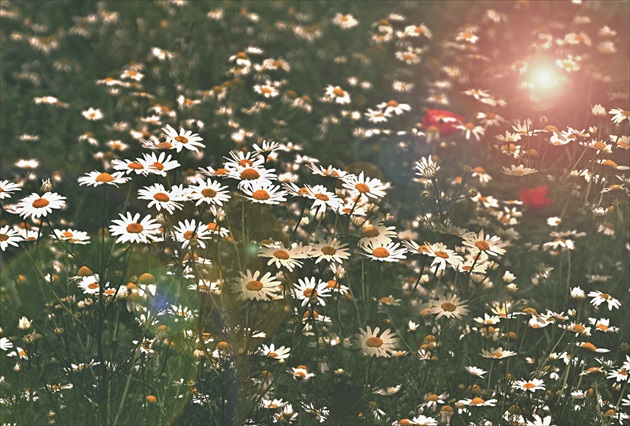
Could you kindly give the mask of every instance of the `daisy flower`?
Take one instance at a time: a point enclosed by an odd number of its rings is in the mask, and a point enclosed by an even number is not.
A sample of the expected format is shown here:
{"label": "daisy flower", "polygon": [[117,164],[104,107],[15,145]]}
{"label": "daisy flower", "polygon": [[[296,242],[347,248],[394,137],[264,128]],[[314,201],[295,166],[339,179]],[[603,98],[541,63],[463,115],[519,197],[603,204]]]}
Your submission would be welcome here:
{"label": "daisy flower", "polygon": [[500,347],[496,349],[495,348],[491,348],[488,350],[482,350],[481,354],[484,358],[495,359],[501,359],[513,356],[517,355],[516,354],[516,352],[507,350],[503,350],[503,349],[504,348]]}
{"label": "daisy flower", "polygon": [[457,404],[462,404],[468,406],[473,406],[480,407],[478,406],[494,407],[496,404],[497,400],[493,399],[485,400],[480,397],[474,397],[476,398],[468,399],[464,399],[457,402]]}
{"label": "daisy flower", "polygon": [[198,153],[198,148],[205,148],[205,145],[200,141],[204,140],[197,134],[194,134],[190,131],[180,129],[179,134],[174,128],[168,125],[162,129],[165,134],[167,142],[171,144],[178,153],[184,148]]}
{"label": "daisy flower", "polygon": [[604,166],[610,167],[610,168],[621,171],[630,170],[630,167],[628,166],[619,165],[614,161],[610,159],[601,159],[597,161],[599,162],[598,163]]}
{"label": "daisy flower", "polygon": [[148,208],[155,207],[159,212],[162,208],[172,214],[177,209],[181,210],[184,206],[178,201],[182,201],[186,200],[186,192],[181,188],[176,186],[171,189],[171,191],[166,190],[164,186],[158,183],[143,188],[138,191],[138,199],[149,200]]}
{"label": "daisy flower", "polygon": [[610,326],[610,320],[605,318],[589,318],[589,323],[594,326],[597,331],[608,333],[614,333],[619,331],[619,327]]}
{"label": "daisy flower", "polygon": [[315,377],[315,373],[310,373],[306,367],[306,366],[301,365],[297,367],[292,367],[292,371],[289,372],[293,375],[294,379],[302,381],[306,381],[313,377]]}
{"label": "daisy flower", "polygon": [[145,174],[149,173],[158,175],[162,176],[166,176],[167,172],[176,168],[180,166],[180,163],[176,160],[171,160],[172,156],[164,152],[161,152],[158,157],[155,153],[148,153],[143,154],[143,158],[136,161],[146,169]]}
{"label": "daisy flower", "polygon": [[484,230],[481,230],[478,235],[473,232],[462,235],[463,240],[462,244],[470,248],[473,255],[481,252],[493,256],[499,256],[505,254],[505,250],[503,248],[505,245],[498,236],[494,236],[484,235]]}
{"label": "daisy flower", "polygon": [[176,241],[182,243],[182,249],[186,249],[193,240],[198,245],[204,250],[206,246],[203,240],[211,239],[211,235],[205,224],[201,223],[197,224],[195,219],[189,220],[185,218],[184,222],[179,221],[178,225],[174,226],[174,231],[173,235]]}
{"label": "daisy flower", "polygon": [[333,177],[339,179],[341,179],[348,174],[348,172],[329,166],[326,169],[322,166],[314,164],[310,164],[306,166],[311,169],[313,174],[321,176],[329,177]]}
{"label": "daisy flower", "polygon": [[394,100],[389,100],[388,102],[384,102],[377,105],[377,108],[384,110],[384,115],[390,116],[392,113],[396,115],[400,115],[406,112],[411,110],[411,108],[408,104],[400,103]]}
{"label": "daisy flower", "polygon": [[611,109],[608,113],[614,116],[610,119],[616,124],[620,123],[624,120],[630,120],[630,112],[628,111],[623,110],[620,108],[613,108],[615,109]]}
{"label": "daisy flower", "polygon": [[590,342],[576,342],[576,346],[580,347],[587,350],[598,353],[606,353],[611,351],[605,348],[599,348]]}
{"label": "daisy flower", "polygon": [[269,181],[264,181],[256,182],[252,181],[245,184],[239,189],[245,194],[245,198],[255,203],[264,204],[278,204],[283,201],[286,201],[287,192]]}
{"label": "daisy flower", "polygon": [[334,193],[329,191],[322,185],[316,185],[313,187],[309,187],[309,198],[314,200],[311,210],[325,210],[327,207],[335,211],[339,209],[343,205],[343,201]]}
{"label": "daisy flower", "polygon": [[299,279],[298,283],[294,284],[295,297],[302,302],[301,305],[304,306],[309,303],[316,305],[318,304],[324,306],[326,305],[324,298],[331,296],[331,288],[329,288],[327,282],[322,281],[312,277],[311,278]]}
{"label": "daisy flower", "polygon": [[11,197],[12,193],[13,192],[17,191],[21,191],[21,187],[17,184],[6,180],[0,180],[0,200],[6,199]]}
{"label": "daisy flower", "polygon": [[269,357],[278,360],[282,360],[287,359],[290,355],[290,348],[286,348],[284,345],[276,349],[273,343],[268,346],[262,343],[262,347],[258,351],[261,355]]}
{"label": "daisy flower", "polygon": [[384,331],[379,335],[380,328],[376,327],[373,331],[368,325],[365,330],[360,330],[360,334],[358,337],[360,346],[366,356],[389,357],[392,353],[396,351],[396,347],[399,341],[395,334],[388,329]]}
{"label": "daisy flower", "polygon": [[0,339],[0,349],[4,351],[6,351],[12,348],[13,348],[13,343],[7,337],[3,337],[1,338]]}
{"label": "daisy flower", "polygon": [[396,235],[395,228],[394,226],[385,226],[381,218],[370,221],[366,221],[362,226],[360,233],[361,238],[358,243],[361,247],[371,243],[375,245],[384,245],[389,244]]}
{"label": "daisy flower", "polygon": [[259,257],[266,257],[270,258],[267,265],[275,264],[277,268],[283,267],[292,272],[295,267],[301,268],[303,264],[299,259],[303,259],[307,257],[306,253],[300,245],[295,245],[288,249],[282,243],[278,243],[272,246],[260,248]]}
{"label": "daisy flower", "polygon": [[62,230],[54,229],[52,235],[59,240],[63,241],[67,241],[73,244],[83,244],[81,245],[89,244],[90,238],[86,231],[80,231],[69,229]]}
{"label": "daisy flower", "polygon": [[122,160],[118,159],[114,159],[111,161],[111,165],[114,170],[120,171],[129,174],[133,173],[147,175],[148,171],[142,163],[136,160],[132,160],[126,159]]}
{"label": "daisy flower", "polygon": [[222,206],[224,202],[228,202],[231,198],[227,191],[229,187],[220,185],[220,183],[209,178],[205,181],[200,178],[196,178],[197,185],[191,185],[187,188],[189,189],[188,194],[189,199],[197,201],[195,205],[197,206],[203,203]]}
{"label": "daisy flower", "polygon": [[140,214],[136,213],[133,217],[129,212],[125,215],[119,214],[120,218],[112,221],[113,225],[110,225],[109,229],[111,236],[118,236],[116,243],[124,242],[139,243],[149,243],[159,239],[160,229],[160,224],[148,214],[139,222]]}
{"label": "daisy flower", "polygon": [[504,170],[502,172],[507,175],[512,176],[523,176],[539,172],[537,170],[532,168],[528,168],[523,165],[515,166],[516,165],[511,165],[509,169],[505,167],[501,168]]}
{"label": "daisy flower", "polygon": [[100,109],[90,108],[81,112],[84,118],[91,121],[96,121],[101,120],[104,116]]}
{"label": "daisy flower", "polygon": [[352,174],[346,175],[343,179],[343,187],[350,190],[354,194],[361,194],[371,198],[380,198],[385,196],[385,190],[389,188],[389,184],[384,184],[380,179],[365,177],[362,171],[359,176]]}
{"label": "daisy flower", "polygon": [[124,172],[116,172],[112,174],[105,172],[93,171],[88,173],[84,176],[77,179],[80,186],[87,185],[96,187],[104,184],[111,185],[118,187],[119,183],[120,184],[126,183],[130,178],[124,176]]}
{"label": "daisy flower", "polygon": [[245,274],[240,272],[241,278],[236,281],[233,285],[234,290],[238,293],[238,300],[261,300],[265,301],[274,300],[280,297],[280,281],[275,280],[269,272],[259,278],[261,271],[256,271],[252,274],[250,270],[247,270]]}
{"label": "daisy flower", "polygon": [[439,265],[438,268],[440,270],[445,270],[447,263],[456,270],[463,261],[463,258],[454,251],[447,248],[443,243],[439,242],[431,244],[425,242],[425,246],[427,247],[427,251],[424,254],[435,258],[431,265]]}
{"label": "daisy flower", "polygon": [[588,293],[588,297],[594,298],[589,302],[596,307],[604,303],[607,303],[609,310],[615,309],[619,309],[621,306],[621,302],[610,295],[599,291],[593,291]]}
{"label": "daisy flower", "polygon": [[414,167],[417,171],[416,175],[422,178],[430,178],[434,177],[437,172],[440,168],[437,163],[432,160],[431,156],[427,157],[424,157],[415,163]]}
{"label": "daisy flower", "polygon": [[83,291],[83,294],[99,294],[100,290],[100,285],[98,281],[98,276],[94,275],[83,277],[77,282],[78,287]]}
{"label": "daisy flower", "polygon": [[534,379],[530,380],[517,380],[512,384],[512,388],[521,390],[526,391],[534,392],[537,390],[545,390],[545,385],[543,380],[539,379]]}
{"label": "daisy flower", "polygon": [[31,217],[34,219],[41,217],[45,217],[55,209],[62,209],[65,205],[65,197],[53,192],[47,192],[41,195],[34,193],[23,199],[18,202],[16,208],[16,213],[25,218]]}
{"label": "daisy flower", "polygon": [[329,262],[343,263],[344,260],[349,258],[350,254],[346,248],[348,244],[342,244],[335,238],[327,238],[326,240],[320,243],[314,244],[311,247],[310,257],[314,257],[316,258],[315,262],[316,264],[323,260]]}
{"label": "daisy flower", "polygon": [[227,177],[239,180],[239,187],[245,184],[260,183],[278,179],[275,173],[275,169],[267,169],[260,165],[228,167],[226,163],[226,167],[228,171]]}
{"label": "daisy flower", "polygon": [[349,93],[340,87],[336,86],[328,85],[325,90],[325,93],[322,99],[325,102],[333,102],[340,104],[349,104],[351,100]]}
{"label": "daisy flower", "polygon": [[8,224],[0,229],[0,250],[5,251],[9,245],[16,247],[18,247],[18,242],[22,241],[23,239],[19,234],[18,230],[12,229]]}
{"label": "daisy flower", "polygon": [[336,13],[336,14],[332,21],[336,25],[343,29],[349,29],[354,27],[358,25],[359,21],[355,19],[353,15],[349,14]]}
{"label": "daisy flower", "polygon": [[469,374],[482,378],[487,372],[487,371],[477,367],[473,366],[466,366],[465,369]]}
{"label": "daisy flower", "polygon": [[466,301],[461,301],[457,295],[446,296],[446,295],[436,300],[432,301],[430,307],[432,313],[437,315],[436,320],[444,316],[448,318],[455,318],[459,319],[468,314],[468,305],[464,303]]}
{"label": "daisy flower", "polygon": [[364,255],[373,260],[388,262],[397,262],[406,259],[405,252],[405,248],[400,247],[400,243],[391,242],[384,244],[378,244],[370,241],[369,243],[361,246],[364,251],[363,255]]}

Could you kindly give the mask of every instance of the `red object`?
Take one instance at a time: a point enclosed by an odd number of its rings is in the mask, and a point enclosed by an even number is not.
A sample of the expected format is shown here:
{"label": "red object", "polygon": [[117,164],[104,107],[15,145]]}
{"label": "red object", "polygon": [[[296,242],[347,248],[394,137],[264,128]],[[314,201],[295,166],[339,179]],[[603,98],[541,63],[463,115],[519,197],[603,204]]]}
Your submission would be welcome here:
{"label": "red object", "polygon": [[544,208],[548,206],[552,203],[552,199],[547,198],[548,187],[546,184],[544,185],[532,188],[521,188],[520,200],[530,209],[540,209]]}
{"label": "red object", "polygon": [[464,117],[446,110],[427,110],[422,122],[425,130],[429,131],[436,128],[439,132],[441,137],[446,137],[456,133],[459,131],[456,127],[464,124],[466,120]]}

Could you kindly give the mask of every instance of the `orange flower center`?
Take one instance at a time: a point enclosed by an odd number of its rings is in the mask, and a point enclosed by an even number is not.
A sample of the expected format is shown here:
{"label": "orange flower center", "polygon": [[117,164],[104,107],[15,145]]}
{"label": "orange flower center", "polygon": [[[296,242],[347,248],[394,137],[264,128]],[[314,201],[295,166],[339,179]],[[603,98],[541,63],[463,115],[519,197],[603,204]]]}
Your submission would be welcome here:
{"label": "orange flower center", "polygon": [[157,170],[161,171],[162,170],[166,167],[161,163],[159,162],[154,162],[152,166]]}
{"label": "orange flower center", "polygon": [[219,229],[219,228],[218,224],[214,222],[211,222],[207,224],[207,229],[210,231],[218,231]]}
{"label": "orange flower center", "polygon": [[337,281],[335,280],[329,280],[327,283],[327,288],[330,288],[335,289],[339,288],[339,285]]}
{"label": "orange flower center", "polygon": [[192,239],[195,234],[193,231],[187,230],[183,235],[184,238],[188,240]]}
{"label": "orange flower center", "polygon": [[385,248],[383,247],[379,247],[375,249],[374,249],[372,253],[373,256],[380,258],[385,258],[389,256],[390,255],[389,251]]}
{"label": "orange flower center", "polygon": [[113,176],[108,173],[107,173],[103,172],[105,173],[100,173],[95,179],[96,182],[108,183],[114,181],[115,179]]}
{"label": "orange flower center", "polygon": [[227,170],[224,168],[219,168],[215,170],[215,175],[219,175],[219,176],[227,174]]}
{"label": "orange flower center", "polygon": [[597,348],[591,343],[589,342],[586,342],[582,343],[581,347],[592,351],[596,351]]}
{"label": "orange flower center", "polygon": [[325,194],[321,194],[317,193],[319,194],[315,194],[315,197],[320,200],[325,201],[329,201],[329,197]]}
{"label": "orange flower center", "polygon": [[5,234],[0,234],[0,242],[7,241],[9,238],[9,236]]}
{"label": "orange flower center", "polygon": [[155,193],[153,196],[154,199],[160,202],[167,202],[171,199],[170,198],[166,193],[158,192],[159,193]]}
{"label": "orange flower center", "polygon": [[188,139],[186,137],[182,136],[178,136],[174,137],[174,140],[179,142],[183,144],[184,144],[188,143]]}
{"label": "orange flower center", "polygon": [[609,159],[602,162],[602,165],[609,166],[607,167],[615,168],[615,170],[618,166],[615,162]]}
{"label": "orange flower center", "polygon": [[377,228],[371,225],[367,225],[362,228],[361,235],[362,237],[371,238],[377,237],[380,233]]}
{"label": "orange flower center", "polygon": [[381,338],[375,337],[369,337],[366,341],[366,346],[371,347],[380,347],[383,345],[383,341]]}
{"label": "orange flower center", "polygon": [[483,167],[479,166],[473,169],[473,172],[480,174],[486,173],[485,169]]}
{"label": "orange flower center", "polygon": [[435,254],[438,257],[445,259],[449,258],[449,257],[448,253],[440,251],[436,251]]}
{"label": "orange flower center", "polygon": [[252,197],[257,200],[268,200],[270,197],[269,193],[266,191],[261,189],[254,192],[253,191]]}
{"label": "orange flower center", "polygon": [[240,174],[240,178],[244,180],[252,180],[256,179],[260,177],[260,175],[258,171],[252,168],[248,168],[243,170]]}
{"label": "orange flower center", "polygon": [[576,332],[581,333],[585,331],[585,327],[580,324],[575,324],[572,329]]}
{"label": "orange flower center", "polygon": [[246,285],[246,288],[250,291],[258,291],[262,289],[264,287],[263,286],[262,282],[255,280],[251,280],[253,281],[249,281]]}
{"label": "orange flower center", "polygon": [[142,225],[134,222],[127,225],[126,230],[127,232],[132,233],[141,233],[143,230],[144,229]]}
{"label": "orange flower center", "polygon": [[501,351],[497,352],[495,352],[491,354],[492,357],[497,358],[502,358],[503,356],[503,352]]}
{"label": "orange flower center", "polygon": [[290,257],[289,253],[283,250],[276,250],[275,252],[274,250],[273,256],[279,259],[286,260],[290,258]]}
{"label": "orange flower center", "polygon": [[98,289],[99,288],[99,284],[97,283],[91,283],[87,285],[88,288],[94,290],[94,289]]}
{"label": "orange flower center", "polygon": [[210,188],[204,188],[201,192],[201,194],[205,197],[210,198],[214,198],[217,194],[218,193],[214,190]]}
{"label": "orange flower center", "polygon": [[370,192],[370,187],[367,185],[363,183],[357,183],[355,186],[355,187],[361,194]]}
{"label": "orange flower center", "polygon": [[315,297],[317,297],[318,293],[315,289],[311,288],[308,288],[303,291],[304,296],[308,298]]}
{"label": "orange flower center", "polygon": [[337,87],[333,90],[333,94],[338,97],[341,97],[345,96],[345,91],[339,87]]}
{"label": "orange flower center", "polygon": [[490,245],[485,241],[477,241],[475,244],[476,247],[481,251],[486,251],[490,249]]}
{"label": "orange flower center", "polygon": [[437,401],[439,398],[439,396],[433,393],[429,393],[425,398],[425,401],[429,402],[430,401]]}
{"label": "orange flower center", "polygon": [[62,235],[66,238],[70,238],[73,237],[74,234],[73,233],[68,231],[64,231],[63,233],[62,231]]}
{"label": "orange flower center", "polygon": [[480,405],[484,404],[485,401],[481,398],[480,397],[476,397],[472,399],[470,404],[473,405]]}
{"label": "orange flower center", "polygon": [[323,246],[321,249],[322,253],[323,253],[326,255],[333,255],[335,254],[337,250],[334,247],[330,246]]}
{"label": "orange flower center", "polygon": [[524,384],[521,386],[525,389],[532,389],[536,387],[535,384],[531,383],[532,382],[528,382]]}
{"label": "orange flower center", "polygon": [[41,208],[46,207],[49,203],[49,201],[47,199],[43,198],[38,198],[32,202],[32,206],[36,208]]}
{"label": "orange flower center", "polygon": [[400,104],[398,102],[394,100],[389,100],[391,101],[388,101],[386,105],[388,106],[386,107],[396,107]]}

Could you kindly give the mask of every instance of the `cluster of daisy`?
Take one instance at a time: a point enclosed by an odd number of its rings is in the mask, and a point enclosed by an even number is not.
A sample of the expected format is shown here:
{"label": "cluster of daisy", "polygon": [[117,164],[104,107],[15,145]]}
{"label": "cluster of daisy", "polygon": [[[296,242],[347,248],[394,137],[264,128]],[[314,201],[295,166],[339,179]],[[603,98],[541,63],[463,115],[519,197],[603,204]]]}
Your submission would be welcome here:
{"label": "cluster of daisy", "polygon": [[[170,423],[169,412],[237,424],[355,422],[402,425],[620,423],[628,419],[629,328],[623,314],[628,302],[629,126],[627,94],[617,93],[615,70],[601,65],[616,58],[624,40],[612,29],[570,4],[558,8],[554,24],[528,34],[515,33],[515,21],[547,12],[548,2],[494,5],[454,31],[432,27],[412,13],[387,12],[374,21],[354,4],[339,12],[328,7],[270,5],[271,11],[170,0],[156,2],[151,21],[138,18],[138,55],[87,78],[102,96],[76,101],[43,91],[41,63],[52,63],[56,78],[77,78],[82,61],[60,57],[74,46],[99,40],[113,50],[128,51],[127,10],[102,1],[63,29],[34,23],[20,7],[0,6],[11,48],[29,46],[36,59],[22,65],[13,77],[37,91],[26,103],[52,121],[73,121],[67,170],[46,172],[51,158],[25,154],[49,136],[42,125],[20,135],[13,174],[0,179],[0,233],[2,301],[15,310],[0,323],[0,353],[12,367],[0,381],[0,404],[10,412],[9,421],[37,422],[19,411],[25,405],[53,420],[72,419],[73,407],[88,406],[85,423]],[[198,26],[183,24],[190,18],[208,31],[202,42],[217,48],[197,52]]]}

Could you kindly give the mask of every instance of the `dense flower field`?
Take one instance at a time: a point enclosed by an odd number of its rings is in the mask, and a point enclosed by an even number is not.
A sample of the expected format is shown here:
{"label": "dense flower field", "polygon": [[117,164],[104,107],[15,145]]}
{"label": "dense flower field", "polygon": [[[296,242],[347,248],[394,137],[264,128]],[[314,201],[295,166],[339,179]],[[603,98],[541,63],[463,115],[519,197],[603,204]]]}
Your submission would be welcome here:
{"label": "dense flower field", "polygon": [[2,80],[0,187],[0,420],[5,424],[252,425],[277,424],[498,425],[616,425],[629,423],[630,303],[630,2],[622,1],[329,2],[160,0],[152,2],[0,1]]}

